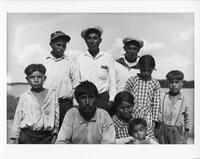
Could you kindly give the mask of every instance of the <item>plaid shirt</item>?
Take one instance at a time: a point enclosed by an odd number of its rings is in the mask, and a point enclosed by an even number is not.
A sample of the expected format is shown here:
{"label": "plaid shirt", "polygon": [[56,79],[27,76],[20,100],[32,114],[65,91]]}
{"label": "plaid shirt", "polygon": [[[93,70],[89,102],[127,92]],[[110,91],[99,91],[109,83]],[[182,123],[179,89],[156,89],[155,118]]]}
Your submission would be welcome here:
{"label": "plaid shirt", "polygon": [[128,123],[127,123],[120,119],[115,115],[114,114],[113,119],[114,124],[116,135],[116,139],[118,139],[130,137],[128,133]]}
{"label": "plaid shirt", "polygon": [[134,103],[135,103],[134,111],[141,112],[144,116],[148,116],[147,115],[150,111],[152,115],[152,120],[157,121],[158,121],[159,114],[159,110],[161,105],[161,88],[159,82],[153,78],[147,81],[142,80],[138,75],[137,76],[129,78],[126,84],[125,89],[126,90],[130,92],[131,92],[135,99]]}

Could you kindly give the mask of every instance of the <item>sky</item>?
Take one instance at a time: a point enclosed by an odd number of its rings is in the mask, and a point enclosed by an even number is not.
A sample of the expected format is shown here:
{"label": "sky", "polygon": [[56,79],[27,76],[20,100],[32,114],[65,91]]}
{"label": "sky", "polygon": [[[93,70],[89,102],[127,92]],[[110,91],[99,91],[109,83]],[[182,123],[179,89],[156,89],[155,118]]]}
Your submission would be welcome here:
{"label": "sky", "polygon": [[80,34],[82,30],[89,26],[95,26],[100,25],[103,29],[102,42],[100,46],[101,49],[112,54],[114,59],[118,58],[124,53],[122,41],[126,36],[136,37],[144,41],[144,46],[140,51],[139,55],[150,54],[156,59],[156,70],[153,74],[153,77],[159,79],[165,79],[166,74],[171,70],[176,69],[183,71],[185,75],[185,80],[194,80],[194,13],[7,13],[7,35],[8,39],[7,54],[7,82],[25,82],[24,70],[27,65],[33,63],[37,63],[50,54],[51,49],[49,44],[50,34],[55,31],[60,30],[71,36],[71,40],[68,44],[65,54],[71,56],[73,60],[81,53],[87,50],[87,47],[84,41],[81,37]]}

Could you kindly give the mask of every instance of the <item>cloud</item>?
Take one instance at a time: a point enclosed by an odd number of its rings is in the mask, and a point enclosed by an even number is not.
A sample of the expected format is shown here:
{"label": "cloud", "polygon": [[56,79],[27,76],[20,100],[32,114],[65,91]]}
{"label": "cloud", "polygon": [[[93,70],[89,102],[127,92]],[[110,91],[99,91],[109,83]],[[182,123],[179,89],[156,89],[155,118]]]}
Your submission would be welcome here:
{"label": "cloud", "polygon": [[162,49],[164,46],[165,45],[161,42],[157,42],[153,43],[146,41],[144,41],[144,47],[141,49],[144,51],[152,51]]}
{"label": "cloud", "polygon": [[175,39],[174,43],[177,44],[182,44],[187,42],[192,38],[194,37],[194,27],[189,27],[191,28],[188,28],[184,31],[180,32],[180,33],[177,39]]}

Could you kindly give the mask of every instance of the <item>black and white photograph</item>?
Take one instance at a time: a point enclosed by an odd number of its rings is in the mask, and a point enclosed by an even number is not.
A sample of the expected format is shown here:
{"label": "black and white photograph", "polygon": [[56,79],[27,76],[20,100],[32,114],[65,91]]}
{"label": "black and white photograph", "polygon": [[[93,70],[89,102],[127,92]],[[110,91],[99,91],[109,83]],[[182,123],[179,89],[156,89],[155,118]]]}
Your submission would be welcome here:
{"label": "black and white photograph", "polygon": [[[6,39],[3,55],[8,60],[0,65],[7,67],[4,71],[6,87],[3,93],[6,98],[3,106],[5,121],[4,147],[8,153],[17,152],[16,148],[20,149],[19,154],[22,148],[22,144],[33,147],[37,150],[40,146],[44,146],[42,151],[49,152],[54,144],[55,153],[66,148],[71,158],[76,151],[81,150],[86,159],[87,149],[92,148],[92,155],[102,154],[96,158],[102,157],[104,151],[95,146],[101,145],[101,149],[109,147],[106,152],[110,157],[115,153],[119,153],[118,157],[122,157],[124,152],[128,152],[126,157],[130,157],[132,150],[138,158],[168,158],[167,154],[172,158],[200,158],[200,154],[196,151],[199,144],[198,114],[199,74],[198,66],[199,36],[199,25],[200,3],[183,1],[161,3],[159,1],[147,4],[130,2],[123,4],[118,1],[112,7],[108,7],[111,3],[99,3],[99,7],[94,3],[87,2],[82,6],[83,2],[77,3],[61,3],[55,5],[55,9],[51,11],[53,3],[48,4],[44,10],[36,8],[38,2],[32,6],[26,2],[25,9],[21,11],[19,5],[14,9],[12,3],[8,3],[1,14],[4,15],[4,28]],[[2,156],[7,157],[4,151]],[[7,155],[11,158],[14,154]],[[82,154],[76,154],[79,158]],[[70,9],[65,11],[65,7]],[[56,156],[54,153],[51,157]],[[92,9],[87,11],[91,7]]]}

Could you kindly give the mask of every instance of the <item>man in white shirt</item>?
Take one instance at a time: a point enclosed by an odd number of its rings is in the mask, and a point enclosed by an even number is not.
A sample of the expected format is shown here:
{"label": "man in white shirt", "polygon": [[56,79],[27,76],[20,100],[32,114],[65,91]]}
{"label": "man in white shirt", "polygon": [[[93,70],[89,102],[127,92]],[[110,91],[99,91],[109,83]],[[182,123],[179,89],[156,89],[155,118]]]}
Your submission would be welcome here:
{"label": "man in white shirt", "polygon": [[131,74],[136,75],[135,70],[133,70],[134,67],[137,63],[138,58],[139,58],[138,54],[140,50],[143,46],[143,41],[138,39],[138,38],[127,37],[123,39],[124,48],[125,54],[123,56],[116,60],[118,62],[121,64],[131,72]]}
{"label": "man in white shirt", "polygon": [[47,78],[44,84],[44,87],[55,90],[59,101],[60,115],[59,125],[61,126],[63,118],[64,118],[65,114],[73,105],[73,95],[76,84],[77,86],[78,75],[77,77],[75,66],[70,58],[65,55],[64,54],[67,44],[70,40],[70,36],[69,36],[64,33],[60,31],[55,31],[57,32],[52,33],[50,39],[50,45],[52,49],[51,54],[51,55],[46,58],[44,62],[44,64],[47,69],[47,70],[46,74]]}
{"label": "man in white shirt", "polygon": [[77,59],[77,67],[80,81],[84,81],[87,80],[93,82],[96,86],[98,90],[99,94],[99,95],[96,102],[97,103],[97,107],[102,108],[108,111],[109,112],[116,94],[116,82],[115,75],[114,60],[111,54],[104,52],[98,48],[102,40],[101,36],[103,32],[102,28],[98,26],[96,27],[90,27],[86,29],[82,30],[81,35],[82,37],[85,41],[87,45],[88,49],[85,53],[81,54]]}

